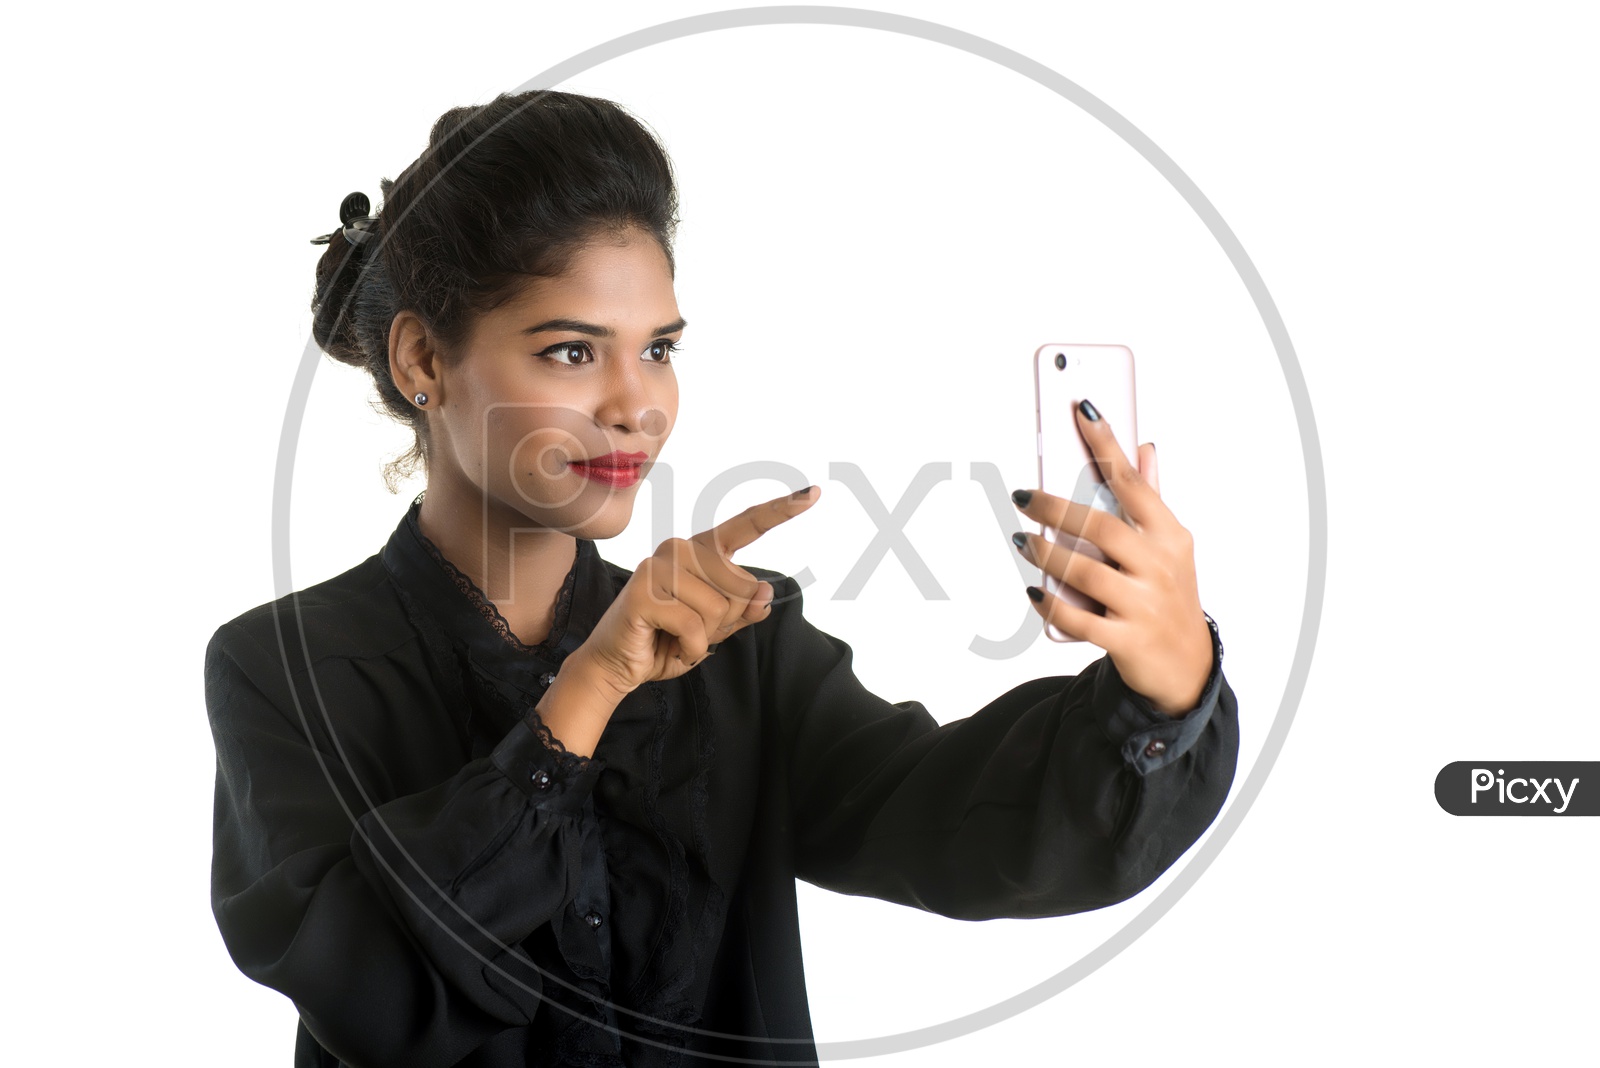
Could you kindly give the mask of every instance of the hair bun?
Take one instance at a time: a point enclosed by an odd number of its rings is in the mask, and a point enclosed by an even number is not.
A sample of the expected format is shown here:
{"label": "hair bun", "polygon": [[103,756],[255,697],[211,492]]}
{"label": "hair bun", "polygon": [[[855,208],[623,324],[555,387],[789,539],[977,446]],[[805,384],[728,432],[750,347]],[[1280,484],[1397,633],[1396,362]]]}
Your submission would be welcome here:
{"label": "hair bun", "polygon": [[347,195],[341,203],[339,210],[340,225],[348,226],[353,220],[370,215],[370,202],[368,197],[360,191],[356,191]]}

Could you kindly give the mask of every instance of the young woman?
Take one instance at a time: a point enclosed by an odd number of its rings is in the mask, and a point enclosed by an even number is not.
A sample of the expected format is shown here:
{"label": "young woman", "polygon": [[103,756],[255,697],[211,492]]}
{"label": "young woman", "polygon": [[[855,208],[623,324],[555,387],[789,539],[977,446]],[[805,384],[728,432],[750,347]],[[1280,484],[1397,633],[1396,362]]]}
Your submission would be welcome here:
{"label": "young woman", "polygon": [[795,580],[730,558],[816,502],[817,487],[764,503],[689,539],[670,539],[631,571],[600,558],[595,543],[626,528],[640,480],[663,450],[678,411],[672,353],[685,327],[672,287],[676,197],[668,161],[653,136],[613,103],[542,91],[446,112],[421,157],[384,188],[380,215],[350,196],[318,266],[314,333],[328,354],[369,370],[387,410],[413,428],[427,484],[380,552],[340,576],[244,614],[218,629],[206,653],[207,699],[218,759],[212,887],[214,917],[240,970],[291,997],[300,1013],[296,1065],[660,1065],[714,1062],[815,1063],[799,942],[794,879],[968,919],[1058,915],[1105,906],[1142,890],[1190,846],[1220,810],[1236,767],[1236,701],[1220,671],[1221,641],[1199,601],[1189,536],[1157,496],[1150,445],[1131,463],[1088,404],[1078,421],[1132,522],[1019,490],[1020,515],[1097,543],[1121,570],[1018,536],[1026,559],[1107,605],[1092,616],[1027,587],[1040,615],[1109,651],[1078,676],[1027,680],[964,719],[940,727],[919,702],[890,703],[865,690],[852,671],[850,646],[808,624]]}

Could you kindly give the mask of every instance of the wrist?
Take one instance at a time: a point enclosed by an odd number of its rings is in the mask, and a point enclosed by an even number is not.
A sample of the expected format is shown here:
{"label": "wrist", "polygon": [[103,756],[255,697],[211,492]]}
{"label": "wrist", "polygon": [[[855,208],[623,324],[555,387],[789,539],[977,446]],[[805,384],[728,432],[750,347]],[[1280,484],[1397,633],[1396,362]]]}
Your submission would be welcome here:
{"label": "wrist", "polygon": [[1198,669],[1199,682],[1185,692],[1162,695],[1144,695],[1154,711],[1170,717],[1178,717],[1194,709],[1203,699],[1220,667],[1220,646],[1210,617],[1206,615],[1206,650],[1203,661],[1196,661],[1205,665]]}
{"label": "wrist", "polygon": [[635,687],[621,682],[595,657],[587,646],[581,645],[575,651],[567,656],[557,674],[557,681],[567,679],[567,688],[589,695],[584,699],[605,707],[608,712],[616,707]]}
{"label": "wrist", "polygon": [[567,657],[534,709],[541,723],[567,752],[586,757],[592,756],[606,724],[624,696],[588,659],[575,652]]}
{"label": "wrist", "polygon": [[1162,700],[1147,696],[1147,700],[1153,710],[1163,715],[1174,717],[1180,716],[1195,708],[1204,689],[1197,689],[1188,700]]}

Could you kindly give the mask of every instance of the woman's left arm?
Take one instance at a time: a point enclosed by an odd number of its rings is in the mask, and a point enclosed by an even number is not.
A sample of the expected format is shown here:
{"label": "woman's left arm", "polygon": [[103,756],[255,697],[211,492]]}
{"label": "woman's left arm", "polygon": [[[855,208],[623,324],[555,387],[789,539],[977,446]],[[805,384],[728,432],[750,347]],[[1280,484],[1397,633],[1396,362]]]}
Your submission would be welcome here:
{"label": "woman's left arm", "polygon": [[[1119,650],[1092,663],[1079,675],[1039,678],[1015,687],[965,719],[939,726],[919,701],[891,703],[867,691],[851,670],[851,647],[805,621],[795,580],[763,573],[778,591],[766,633],[765,700],[782,733],[798,876],[838,892],[873,896],[964,919],[1059,915],[1102,907],[1130,897],[1150,884],[1195,842],[1219,812],[1234,777],[1238,745],[1236,699],[1221,671],[1222,645],[1213,621],[1193,603],[1205,654],[1196,678],[1186,632],[1176,644],[1159,636],[1168,623],[1135,601],[1108,591],[1108,618],[1083,614],[1126,630],[1094,629]],[[1050,618],[1079,635],[1082,620],[1069,611]],[[1147,518],[1135,535],[1155,528],[1148,501],[1128,511]],[[1155,589],[1183,592],[1182,567],[1173,581],[1152,580]],[[1041,494],[1029,502],[1029,512],[1056,499]],[[1065,580],[1076,586],[1077,564],[1067,562]]]}

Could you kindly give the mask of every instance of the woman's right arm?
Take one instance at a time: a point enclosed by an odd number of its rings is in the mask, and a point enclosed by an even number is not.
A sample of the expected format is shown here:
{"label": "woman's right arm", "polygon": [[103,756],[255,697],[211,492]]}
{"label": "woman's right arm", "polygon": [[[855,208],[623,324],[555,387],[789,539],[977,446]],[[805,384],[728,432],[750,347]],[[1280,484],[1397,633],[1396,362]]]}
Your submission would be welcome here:
{"label": "woman's right arm", "polygon": [[[205,655],[206,698],[217,756],[212,894],[213,912],[231,957],[246,976],[289,995],[317,1041],[348,1064],[451,1065],[497,1031],[531,1022],[544,983],[517,943],[548,921],[564,924],[580,889],[584,805],[601,765],[557,752],[524,719],[487,756],[465,764],[454,776],[424,791],[381,801],[363,794],[374,785],[350,774],[340,748],[360,741],[328,737],[312,686],[291,687],[280,661],[235,623],[218,630]],[[565,925],[574,939],[589,934],[575,916]],[[560,703],[553,683],[545,701]],[[323,662],[335,674],[341,662]]]}

